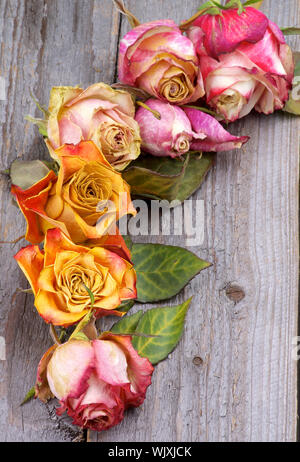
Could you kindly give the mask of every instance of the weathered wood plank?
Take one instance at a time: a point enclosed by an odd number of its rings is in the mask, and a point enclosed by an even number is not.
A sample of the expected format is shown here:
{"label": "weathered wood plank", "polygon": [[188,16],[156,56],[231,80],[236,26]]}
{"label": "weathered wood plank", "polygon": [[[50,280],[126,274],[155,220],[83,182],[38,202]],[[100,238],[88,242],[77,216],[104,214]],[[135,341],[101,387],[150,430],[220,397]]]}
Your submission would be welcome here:
{"label": "weathered wood plank", "polygon": [[[193,304],[188,315],[184,337],[170,359],[158,365],[144,405],[129,412],[121,425],[105,433],[92,435],[92,440],[105,441],[291,441],[295,440],[296,418],[296,363],[291,360],[292,338],[297,335],[298,233],[298,120],[286,115],[278,114],[272,117],[252,116],[230,127],[237,133],[249,133],[252,139],[242,152],[218,155],[218,163],[195,198],[204,199],[206,209],[205,244],[192,250],[214,263],[214,267],[198,276],[175,300],[180,302],[195,293]],[[34,113],[34,105],[28,96],[31,88],[41,101],[47,101],[50,87],[55,84],[88,84],[98,80],[113,81],[118,21],[109,1],[75,0],[21,0],[1,1],[0,17],[1,48],[0,71],[7,81],[7,102],[0,102],[1,142],[1,169],[6,167],[17,155],[32,158],[46,154],[37,131],[23,122],[23,114]],[[49,441],[72,440],[78,436],[67,419],[56,419],[52,409],[34,401],[19,409],[18,404],[34,380],[36,366],[41,355],[50,344],[47,328],[34,312],[31,296],[19,294],[12,302],[11,297],[16,287],[26,287],[26,282],[11,257],[21,245],[0,247],[3,272],[0,284],[1,294],[0,335],[6,337],[7,361],[0,361],[0,439],[12,441]],[[198,1],[175,0],[171,2],[153,0],[149,2],[128,1],[128,6],[142,21],[167,17],[178,20],[189,17],[199,5]],[[5,179],[1,177],[1,239],[12,239],[23,233],[24,222],[19,212],[10,205],[9,191]],[[285,26],[300,22],[298,1],[294,0],[271,9],[274,0],[265,0],[264,10],[272,19]],[[231,284],[237,284],[245,291],[246,297],[236,304],[226,296],[226,288]],[[176,242],[160,235],[159,242]],[[294,48],[299,42],[291,38]],[[122,33],[126,30],[124,19]]]}
{"label": "weathered wood plank", "polygon": [[[30,96],[31,90],[42,103],[47,105],[50,88],[54,85],[75,85],[79,83],[85,86],[100,80],[109,82],[114,79],[116,52],[119,25],[119,19],[109,0],[0,0],[0,35],[1,39],[0,62],[0,74],[6,81],[6,101],[0,101],[0,128],[1,170],[7,168],[16,157],[27,159],[46,156],[46,151],[37,130],[24,120],[24,114],[39,114]],[[19,293],[11,300],[17,287],[26,288],[27,283],[12,257],[25,241],[13,246],[0,245],[2,274],[0,284],[1,318],[0,333],[6,340],[6,361],[0,360],[0,441],[59,441],[76,439],[82,433],[70,425],[68,419],[59,420],[55,415],[53,404],[46,406],[36,401],[27,404],[20,409],[19,404],[35,381],[36,367],[41,356],[51,343],[47,327],[38,316],[33,307],[33,296]],[[0,175],[1,214],[0,240],[12,240],[24,233],[24,220],[17,208],[12,206],[7,179]]]}
{"label": "weathered wood plank", "polygon": [[[253,115],[229,127],[233,133],[251,134],[251,140],[244,150],[218,155],[217,164],[198,193],[194,197],[205,201],[206,216],[205,227],[205,244],[193,249],[198,255],[213,262],[214,266],[193,280],[174,301],[181,302],[194,294],[194,299],[188,314],[184,336],[179,346],[168,359],[157,366],[144,405],[129,412],[121,425],[107,432],[91,435],[92,441],[295,441],[297,418],[297,363],[291,359],[293,337],[297,335],[298,277],[298,160],[299,121],[283,113],[269,117]],[[161,18],[172,18],[177,21],[187,18],[199,7],[199,1],[176,0],[171,2],[156,0],[145,2],[127,1],[128,8],[143,22]],[[281,26],[300,23],[300,9],[298,0],[281,3],[266,0],[262,10]],[[237,284],[246,295],[239,303],[231,300],[227,289]],[[299,41],[293,37],[289,41],[294,49],[299,49]],[[179,242],[161,235],[159,242],[166,243]],[[126,20],[122,20],[122,35],[128,30]]]}

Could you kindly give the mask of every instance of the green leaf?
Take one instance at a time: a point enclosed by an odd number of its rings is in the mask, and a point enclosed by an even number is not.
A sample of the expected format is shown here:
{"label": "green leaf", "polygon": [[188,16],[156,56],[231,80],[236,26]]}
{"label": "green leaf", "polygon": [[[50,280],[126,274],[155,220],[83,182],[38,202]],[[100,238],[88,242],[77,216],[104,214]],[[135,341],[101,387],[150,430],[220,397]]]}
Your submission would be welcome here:
{"label": "green leaf", "polygon": [[262,4],[264,0],[250,0],[246,1],[243,5],[244,7],[249,6],[251,6],[257,9],[259,9]]}
{"label": "green leaf", "polygon": [[176,294],[194,277],[202,270],[212,265],[211,264],[199,258],[191,252],[183,248],[158,244],[133,244],[132,251],[132,259],[137,275],[137,300],[141,302],[154,302],[168,299]]}
{"label": "green leaf", "polygon": [[300,28],[298,27],[289,27],[285,28],[281,28],[281,30],[283,33],[283,34],[288,36],[289,35],[300,35]]}
{"label": "green leaf", "polygon": [[300,52],[295,52],[293,54],[295,62],[295,70],[292,90],[290,92],[288,101],[283,109],[283,111],[291,113],[296,115],[300,115]]}
{"label": "green leaf", "polygon": [[216,7],[216,2],[210,1],[208,1],[202,5],[198,9],[198,11],[202,12],[202,14],[219,15],[220,13],[219,5],[217,6]]}
{"label": "green leaf", "polygon": [[137,326],[140,319],[143,314],[143,310],[142,312],[141,310],[136,313],[132,315],[128,316],[124,316],[124,317],[112,326],[111,332],[117,334],[131,334],[135,332]]}
{"label": "green leaf", "polygon": [[24,190],[27,189],[40,180],[46,176],[49,172],[49,170],[45,163],[39,160],[25,161],[16,159],[18,160],[13,161],[10,168],[10,177],[13,184],[19,187]]}
{"label": "green leaf", "polygon": [[173,350],[181,338],[184,324],[185,316],[191,301],[191,298],[180,305],[172,307],[154,308],[147,311],[145,313],[140,319],[136,328],[136,332],[142,334],[149,335],[155,337],[134,336],[132,342],[135,349],[136,349],[140,356],[148,358],[152,364],[156,364],[167,357],[169,353]]}
{"label": "green leaf", "polygon": [[135,302],[133,300],[129,300],[127,301],[123,301],[120,306],[116,308],[116,310],[121,312],[126,313],[133,307]]}
{"label": "green leaf", "polygon": [[33,386],[28,392],[25,397],[21,404],[21,406],[27,402],[34,398],[35,394],[35,387]]}
{"label": "green leaf", "polygon": [[203,182],[207,173],[213,165],[215,156],[212,154],[205,154],[201,155],[188,153],[184,158],[157,157],[149,155],[142,155],[137,160],[132,162],[128,168],[123,173],[123,177],[131,185],[131,191],[133,195],[140,196],[153,199],[173,201],[174,200],[182,202],[194,193],[200,186]]}

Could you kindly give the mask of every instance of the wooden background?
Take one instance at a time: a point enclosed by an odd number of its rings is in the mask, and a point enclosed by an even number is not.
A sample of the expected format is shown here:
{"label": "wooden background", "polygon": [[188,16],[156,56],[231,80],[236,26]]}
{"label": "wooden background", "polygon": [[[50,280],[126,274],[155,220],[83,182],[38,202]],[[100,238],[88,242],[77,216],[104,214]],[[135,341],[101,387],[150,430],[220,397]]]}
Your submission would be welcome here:
{"label": "wooden background", "polygon": [[[101,434],[90,433],[88,439],[96,441],[295,441],[297,420],[297,362],[291,359],[293,337],[297,336],[298,306],[298,165],[299,120],[285,113],[267,117],[254,114],[230,126],[231,133],[251,135],[251,140],[243,150],[218,155],[216,164],[203,186],[194,197],[205,200],[205,242],[192,251],[215,264],[195,278],[171,303],[183,301],[193,294],[194,300],[188,314],[184,335],[178,347],[167,360],[157,366],[144,405],[129,412],[121,425]],[[127,20],[119,17],[110,0],[0,0],[0,76],[5,79],[6,100],[0,101],[0,169],[6,169],[16,157],[27,159],[46,158],[46,150],[36,129],[23,119],[26,114],[38,115],[30,91],[43,103],[47,104],[51,86],[80,84],[86,86],[100,80],[110,83],[116,80],[116,58],[119,39],[128,29]],[[35,381],[36,367],[41,356],[51,343],[47,327],[38,316],[33,306],[33,297],[15,290],[29,287],[12,256],[25,242],[1,246],[0,309],[0,335],[6,341],[6,358],[0,356],[0,441],[81,441],[88,436],[74,428],[67,417],[59,418],[55,415],[55,402],[45,405],[34,400],[20,408],[20,403]],[[200,0],[129,0],[126,5],[143,22],[153,19],[172,18],[178,22],[191,16],[199,6]],[[12,240],[23,234],[25,224],[20,212],[12,205],[7,177],[0,175],[1,216],[0,240]],[[298,0],[265,0],[262,10],[281,26],[300,25],[300,6]],[[298,38],[289,37],[288,41],[294,50],[300,50]],[[170,238],[161,236],[156,241],[170,244]]]}

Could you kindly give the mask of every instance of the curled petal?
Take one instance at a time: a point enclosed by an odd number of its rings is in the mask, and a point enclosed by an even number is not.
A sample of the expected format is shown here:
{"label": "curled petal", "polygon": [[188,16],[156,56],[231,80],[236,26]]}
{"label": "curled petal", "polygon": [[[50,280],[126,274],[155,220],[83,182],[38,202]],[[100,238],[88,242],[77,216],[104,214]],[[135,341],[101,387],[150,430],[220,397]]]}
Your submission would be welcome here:
{"label": "curled petal", "polygon": [[39,289],[38,284],[38,280],[41,270],[42,272],[44,261],[44,255],[41,251],[37,245],[32,245],[21,249],[14,257],[17,261],[29,282],[34,293],[35,296]]}
{"label": "curled petal", "polygon": [[125,401],[125,408],[130,405],[135,406],[141,405],[145,398],[146,391],[151,382],[151,378],[154,368],[148,359],[140,357],[135,349],[133,348],[130,336],[120,336],[108,333],[106,333],[99,338],[102,340],[111,340],[119,345],[125,353],[128,365],[128,374],[131,384],[124,387]]}
{"label": "curled petal", "polygon": [[185,113],[187,114],[191,122],[193,130],[198,134],[203,132],[206,136],[206,138],[201,140],[194,139],[191,146],[192,150],[207,151],[213,151],[217,152],[222,151],[226,151],[239,148],[250,139],[248,136],[238,137],[232,135],[223,128],[222,126],[215,118],[196,109],[190,108],[184,108]]}
{"label": "curled petal", "polygon": [[47,374],[47,368],[50,361],[57,346],[58,345],[54,345],[49,348],[40,361],[38,366],[36,382],[35,387],[35,397],[39,398],[41,401],[45,402],[49,399],[54,397],[54,395],[51,391],[48,383]]}
{"label": "curled petal", "polygon": [[30,205],[28,204],[28,200],[32,199],[34,203],[39,209],[43,210],[48,198],[52,184],[56,182],[56,174],[51,170],[45,177],[26,190],[23,190],[16,185],[12,185],[11,192],[15,197],[27,223],[27,227],[25,239],[34,244],[40,243],[43,239],[43,234],[41,230],[39,220],[36,214],[31,209]]}
{"label": "curled petal", "polygon": [[135,80],[135,76],[131,74],[130,67],[130,60],[131,56],[137,48],[142,40],[147,39],[156,34],[167,32],[171,30],[177,30],[180,32],[178,27],[173,20],[158,20],[139,25],[139,26],[129,31],[123,38],[120,43],[118,68],[119,72],[119,78],[121,82],[131,85],[134,85]]}
{"label": "curled petal", "polygon": [[245,43],[240,45],[239,52],[247,56],[252,62],[254,64],[264,71],[268,73],[273,73],[279,75],[285,76],[286,73],[278,53],[278,42],[275,36],[268,30],[267,30],[263,38],[258,42],[254,44],[249,44]]}

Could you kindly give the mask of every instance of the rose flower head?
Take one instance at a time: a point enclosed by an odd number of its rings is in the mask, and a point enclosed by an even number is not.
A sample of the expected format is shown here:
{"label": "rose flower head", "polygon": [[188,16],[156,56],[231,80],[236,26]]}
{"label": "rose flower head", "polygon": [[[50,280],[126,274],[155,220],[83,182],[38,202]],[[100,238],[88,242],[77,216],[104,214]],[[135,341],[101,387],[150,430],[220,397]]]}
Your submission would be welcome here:
{"label": "rose flower head", "polygon": [[[28,280],[34,293],[36,307],[38,312],[46,322],[56,325],[67,326],[77,322],[85,316],[89,309],[93,308],[96,317],[112,311],[120,305],[122,301],[136,298],[136,274],[131,263],[117,254],[100,245],[88,247],[74,244],[60,229],[52,229],[47,232],[43,251],[36,245],[31,245],[23,248],[16,254],[15,258]],[[89,294],[93,293],[93,303]],[[120,314],[114,310],[113,314]]]}
{"label": "rose flower head", "polygon": [[139,128],[134,119],[135,109],[133,101],[129,93],[121,90],[116,90],[103,83],[97,83],[84,90],[78,87],[55,87],[51,89],[47,125],[47,132],[48,138],[46,142],[51,155],[55,160],[59,160],[53,151],[65,144],[77,144],[83,140],[91,140],[95,143],[111,165],[118,170],[123,170],[130,162],[138,157],[140,153],[140,141]]}
{"label": "rose flower head", "polygon": [[239,148],[249,139],[247,136],[239,137],[234,136],[227,132],[215,118],[197,109],[187,107],[183,108],[163,102],[159,100],[149,99],[146,103],[149,108],[156,111],[162,116],[159,120],[148,110],[142,107],[139,108],[136,114],[136,119],[140,126],[143,150],[155,156],[165,156],[176,157],[191,151],[227,151],[233,149]]}
{"label": "rose flower head", "polygon": [[119,423],[123,418],[124,411],[130,406],[140,406],[144,401],[147,389],[151,382],[153,367],[148,359],[140,357],[133,347],[129,336],[122,336],[106,333],[96,340],[88,341],[73,339],[61,345],[53,347],[47,351],[40,362],[38,369],[36,387],[36,396],[45,401],[53,396],[59,400],[61,407],[56,411],[59,416],[65,411],[72,417],[75,425],[97,431],[105,430]]}
{"label": "rose flower head", "polygon": [[118,65],[119,71],[119,78],[121,82],[141,89],[161,100],[179,105],[198,100],[204,93],[202,77],[199,68],[196,52],[192,42],[182,34],[178,26],[172,20],[159,20],[139,25],[126,34],[120,43],[119,61]]}
{"label": "rose flower head", "polygon": [[193,42],[200,60],[200,64],[208,104],[216,110],[221,117],[228,121],[232,121],[245,116],[253,109],[268,115],[278,109],[282,109],[288,98],[288,93],[292,83],[294,72],[294,63],[291,50],[278,26],[267,18],[263,13],[252,7],[246,7],[241,14],[234,8],[213,16],[209,14],[201,15],[187,27],[187,35]]}
{"label": "rose flower head", "polygon": [[92,141],[83,141],[76,145],[64,145],[55,150],[55,155],[60,159],[60,167],[58,176],[51,170],[46,176],[26,190],[14,185],[12,187],[12,194],[14,194],[27,222],[26,240],[34,244],[41,243],[48,228],[59,228],[76,243],[83,242],[89,239],[98,239],[109,233],[112,226],[123,216],[128,213],[136,214],[130,198],[130,188],[122,178],[121,174],[115,171]]}

